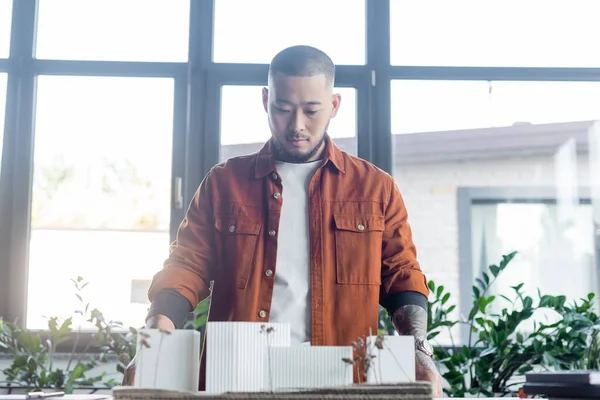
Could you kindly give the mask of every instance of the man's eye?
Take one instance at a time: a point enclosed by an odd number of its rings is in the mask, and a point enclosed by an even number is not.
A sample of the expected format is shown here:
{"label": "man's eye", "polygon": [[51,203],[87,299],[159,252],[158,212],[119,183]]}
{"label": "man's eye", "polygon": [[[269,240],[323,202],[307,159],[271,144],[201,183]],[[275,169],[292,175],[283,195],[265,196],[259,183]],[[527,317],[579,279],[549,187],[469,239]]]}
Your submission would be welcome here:
{"label": "man's eye", "polygon": [[317,113],[319,111],[315,110],[305,110],[305,114],[309,115],[313,115]]}
{"label": "man's eye", "polygon": [[284,113],[288,113],[291,111],[289,110],[284,109],[277,107],[276,106],[276,110],[279,112]]}

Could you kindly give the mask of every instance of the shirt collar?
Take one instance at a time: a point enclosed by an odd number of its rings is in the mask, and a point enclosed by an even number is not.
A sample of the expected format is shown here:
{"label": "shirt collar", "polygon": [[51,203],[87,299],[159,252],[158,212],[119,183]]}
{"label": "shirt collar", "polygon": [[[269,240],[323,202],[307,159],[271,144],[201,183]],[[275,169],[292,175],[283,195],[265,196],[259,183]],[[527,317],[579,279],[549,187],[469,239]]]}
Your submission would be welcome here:
{"label": "shirt collar", "polygon": [[[268,140],[259,151],[256,159],[255,172],[255,178],[261,178],[276,170],[275,161],[275,148],[271,140]],[[329,164],[333,165],[340,172],[345,173],[345,166],[343,153],[330,137],[327,137],[323,157],[323,162],[321,166]]]}

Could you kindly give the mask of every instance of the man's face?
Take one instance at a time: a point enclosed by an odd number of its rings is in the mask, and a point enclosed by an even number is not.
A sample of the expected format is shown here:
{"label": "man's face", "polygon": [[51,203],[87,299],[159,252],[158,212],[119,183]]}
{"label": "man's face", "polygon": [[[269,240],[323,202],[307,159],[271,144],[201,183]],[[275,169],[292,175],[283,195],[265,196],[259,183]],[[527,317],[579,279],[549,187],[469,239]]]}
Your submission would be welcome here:
{"label": "man's face", "polygon": [[336,116],[342,97],[338,94],[333,94],[332,84],[327,81],[325,75],[317,75],[309,77],[298,77],[275,73],[269,81],[269,88],[263,88],[263,105],[268,115],[268,119],[273,141],[277,149],[279,160],[291,162],[307,162],[316,160],[320,157],[325,145],[324,141],[330,119]]}

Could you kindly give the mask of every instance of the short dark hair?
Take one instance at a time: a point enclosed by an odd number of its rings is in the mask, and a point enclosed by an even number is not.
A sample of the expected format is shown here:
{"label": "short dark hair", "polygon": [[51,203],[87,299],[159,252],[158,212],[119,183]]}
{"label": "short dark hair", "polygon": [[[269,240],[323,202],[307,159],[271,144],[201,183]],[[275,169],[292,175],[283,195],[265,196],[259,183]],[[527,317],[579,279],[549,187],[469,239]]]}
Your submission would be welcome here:
{"label": "short dark hair", "polygon": [[304,77],[314,76],[323,74],[329,83],[333,83],[335,78],[335,65],[329,56],[324,52],[314,47],[303,45],[299,45],[286,48],[275,55],[270,64],[269,69],[269,77],[278,72],[289,76]]}

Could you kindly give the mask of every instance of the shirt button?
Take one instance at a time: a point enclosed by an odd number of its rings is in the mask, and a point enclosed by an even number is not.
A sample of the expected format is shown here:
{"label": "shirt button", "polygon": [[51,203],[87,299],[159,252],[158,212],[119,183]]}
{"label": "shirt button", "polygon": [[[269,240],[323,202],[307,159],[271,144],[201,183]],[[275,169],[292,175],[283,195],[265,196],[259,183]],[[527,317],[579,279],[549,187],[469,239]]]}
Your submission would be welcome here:
{"label": "shirt button", "polygon": [[265,310],[260,310],[258,314],[260,318],[265,318],[267,314]]}
{"label": "shirt button", "polygon": [[278,177],[277,173],[272,173],[272,177],[274,180],[278,179]]}
{"label": "shirt button", "polygon": [[274,193],[273,196],[275,199],[279,199],[281,196],[281,194],[277,192],[278,193]]}
{"label": "shirt button", "polygon": [[272,237],[276,235],[276,231],[275,230],[271,230],[268,232],[269,236],[273,236]]}
{"label": "shirt button", "polygon": [[231,225],[229,228],[229,232],[233,232],[231,233],[235,232],[235,225]]}
{"label": "shirt button", "polygon": [[273,271],[270,269],[269,269],[265,271],[265,275],[268,277],[271,277],[273,275]]}
{"label": "shirt button", "polygon": [[365,228],[366,227],[362,224],[359,224],[357,227],[359,231],[363,231]]}

